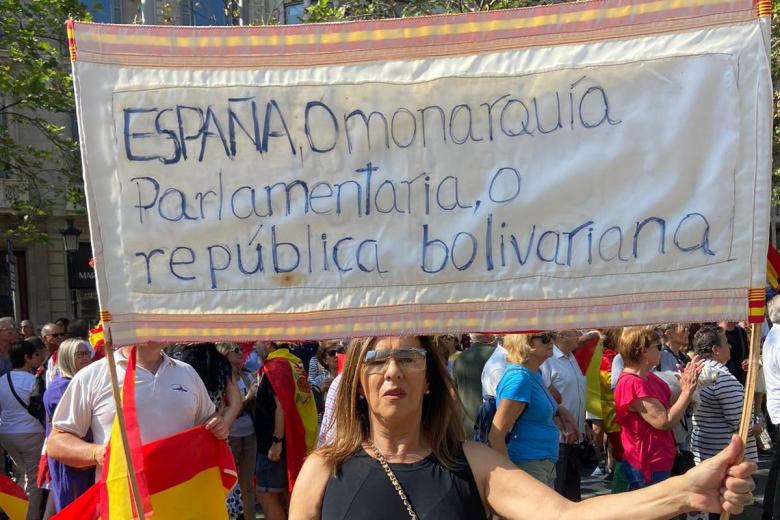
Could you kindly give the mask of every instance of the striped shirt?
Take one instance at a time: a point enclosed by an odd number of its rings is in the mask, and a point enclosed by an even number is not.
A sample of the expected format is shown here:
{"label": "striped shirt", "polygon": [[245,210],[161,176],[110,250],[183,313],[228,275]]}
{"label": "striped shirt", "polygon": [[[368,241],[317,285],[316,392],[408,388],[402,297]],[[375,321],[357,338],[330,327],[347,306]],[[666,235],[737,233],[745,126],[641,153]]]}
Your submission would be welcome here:
{"label": "striped shirt", "polygon": [[[691,441],[691,447],[697,464],[715,455],[729,444],[732,435],[738,431],[742,410],[744,395],[744,389],[741,383],[733,376],[725,365],[713,360],[705,360],[706,364],[717,370],[718,376],[715,382],[700,389],[700,403],[694,412],[692,417],[693,427]],[[751,436],[746,447],[745,459],[757,462],[757,452],[755,439]]]}

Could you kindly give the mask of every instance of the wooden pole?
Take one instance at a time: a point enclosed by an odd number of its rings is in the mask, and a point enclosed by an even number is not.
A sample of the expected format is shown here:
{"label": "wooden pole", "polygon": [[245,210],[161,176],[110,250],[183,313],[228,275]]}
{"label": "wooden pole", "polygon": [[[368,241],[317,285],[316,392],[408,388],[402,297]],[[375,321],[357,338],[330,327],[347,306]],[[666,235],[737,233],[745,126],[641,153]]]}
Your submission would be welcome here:
{"label": "wooden pole", "polygon": [[109,329],[103,333],[106,333],[104,346],[108,364],[117,417],[119,424],[121,437],[121,441],[127,463],[131,493],[139,520],[145,520],[144,509],[130,451],[122,406],[121,393],[118,385],[118,381],[110,327],[110,321],[106,321],[103,327]]}
{"label": "wooden pole", "polygon": [[[750,347],[748,368],[745,387],[741,421],[739,427],[739,434],[744,446],[748,439],[752,420],[756,382],[760,359],[761,337],[761,324],[752,323],[751,326],[751,332]],[[730,512],[724,511],[720,516],[721,520],[730,520]],[[742,452],[739,456],[737,463],[741,462],[744,457],[744,447]]]}

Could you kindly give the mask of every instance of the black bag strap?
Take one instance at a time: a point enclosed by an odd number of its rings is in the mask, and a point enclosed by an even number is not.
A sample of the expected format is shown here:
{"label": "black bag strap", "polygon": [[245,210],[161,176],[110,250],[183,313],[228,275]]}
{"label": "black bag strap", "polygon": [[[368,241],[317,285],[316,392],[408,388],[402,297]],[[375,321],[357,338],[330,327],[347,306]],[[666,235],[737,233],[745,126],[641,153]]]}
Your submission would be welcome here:
{"label": "black bag strap", "polygon": [[9,388],[11,392],[15,398],[24,409],[29,413],[29,405],[24,402],[16,392],[13,384],[10,370],[6,375],[8,380]]}

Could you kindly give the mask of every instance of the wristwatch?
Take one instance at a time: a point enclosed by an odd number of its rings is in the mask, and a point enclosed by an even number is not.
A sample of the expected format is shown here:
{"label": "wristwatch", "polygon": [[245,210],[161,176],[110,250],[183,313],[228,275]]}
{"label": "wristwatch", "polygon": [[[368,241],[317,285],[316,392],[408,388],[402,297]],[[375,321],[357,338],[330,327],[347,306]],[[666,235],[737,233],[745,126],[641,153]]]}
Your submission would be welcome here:
{"label": "wristwatch", "polygon": [[272,436],[272,442],[275,443],[281,443],[284,439],[284,437],[280,437]]}

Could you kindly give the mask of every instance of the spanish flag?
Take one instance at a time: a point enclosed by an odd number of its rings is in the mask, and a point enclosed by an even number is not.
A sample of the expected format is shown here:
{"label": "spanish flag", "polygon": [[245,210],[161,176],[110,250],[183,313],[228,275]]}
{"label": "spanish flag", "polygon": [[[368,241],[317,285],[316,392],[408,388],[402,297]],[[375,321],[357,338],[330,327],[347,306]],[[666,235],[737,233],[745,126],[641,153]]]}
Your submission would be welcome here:
{"label": "spanish flag", "polygon": [[611,388],[611,365],[616,353],[603,347],[603,339],[596,338],[577,349],[573,354],[586,378],[586,391],[585,400],[586,410],[602,420],[605,431],[609,433],[619,431],[619,427],[616,422],[614,394]]}
{"label": "spanish flag", "polygon": [[780,284],[780,255],[776,249],[770,245],[768,250],[767,261],[767,284],[773,289],[777,291]]}
{"label": "spanish flag", "polygon": [[128,451],[123,447],[119,415],[115,417],[101,477],[101,517],[105,520],[126,520],[139,518],[131,492],[129,466],[125,453],[130,454],[141,500],[143,504],[144,516],[149,517],[152,511],[144,466],[144,460],[139,425],[136,411],[135,398],[136,346],[130,352],[122,389],[122,411],[124,416],[128,445]]}
{"label": "spanish flag", "polygon": [[[237,476],[231,451],[227,443],[217,439],[201,425],[192,429],[143,445],[143,454],[153,513],[145,518],[151,520],[228,520],[225,499],[237,480]],[[53,520],[103,520],[100,488],[98,483],[54,517]]]}
{"label": "spanish flag", "polygon": [[286,457],[289,490],[292,491],[296,479],[306,456],[316,447],[317,435],[317,412],[314,398],[300,359],[285,348],[280,348],[269,354],[262,369],[270,384],[284,411],[284,421],[285,431],[284,450]]}
{"label": "spanish flag", "polygon": [[102,321],[94,328],[89,330],[88,340],[95,352],[93,357],[93,361],[102,358],[104,355],[105,340],[103,323]]}
{"label": "spanish flag", "polygon": [[23,489],[7,476],[0,474],[0,508],[8,516],[10,520],[25,520],[27,514],[28,504],[28,499]]}

